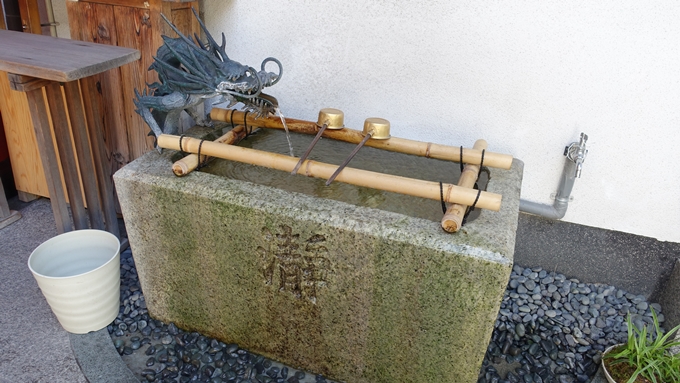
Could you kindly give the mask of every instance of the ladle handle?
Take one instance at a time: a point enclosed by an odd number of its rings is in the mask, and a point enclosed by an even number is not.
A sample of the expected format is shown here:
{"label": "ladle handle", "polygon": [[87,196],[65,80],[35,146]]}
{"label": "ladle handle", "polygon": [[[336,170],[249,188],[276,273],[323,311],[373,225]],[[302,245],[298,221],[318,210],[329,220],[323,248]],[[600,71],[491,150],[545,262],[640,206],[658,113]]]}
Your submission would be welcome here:
{"label": "ladle handle", "polygon": [[316,144],[322,136],[323,132],[325,131],[328,126],[328,124],[323,124],[323,125],[311,143],[306,151],[300,158],[300,159],[291,173],[293,175],[297,174],[297,172],[303,163],[307,158]]}
{"label": "ladle handle", "polygon": [[374,132],[370,130],[365,136],[362,141],[358,144],[350,154],[325,183],[326,186],[329,186],[337,176],[349,163],[352,159],[358,152],[361,148],[372,136]]}

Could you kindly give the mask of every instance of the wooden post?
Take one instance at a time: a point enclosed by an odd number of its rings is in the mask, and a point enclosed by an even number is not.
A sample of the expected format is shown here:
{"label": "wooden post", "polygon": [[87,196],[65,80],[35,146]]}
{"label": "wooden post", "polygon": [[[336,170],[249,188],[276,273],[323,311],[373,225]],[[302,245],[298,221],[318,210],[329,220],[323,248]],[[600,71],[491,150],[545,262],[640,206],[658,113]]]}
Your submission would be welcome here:
{"label": "wooden post", "polygon": [[[69,196],[76,228],[89,228],[84,205],[73,142],[77,148],[87,147],[87,139],[82,128],[83,123],[82,110],[88,111],[88,129],[92,130],[88,136],[99,150],[105,144],[101,135],[103,130],[96,103],[91,103],[80,109],[69,106],[75,113],[73,117],[76,130],[71,137],[61,84],[74,82],[66,86],[70,103],[81,103],[77,81],[118,67],[139,58],[139,52],[131,49],[57,38],[0,30],[0,70],[12,70],[13,74],[9,79],[12,89],[26,92],[37,142],[58,231],[61,233],[72,230],[61,179],[58,160],[60,159]],[[102,186],[99,197],[108,203],[113,203],[115,199],[108,168],[100,158],[82,160],[86,168],[92,162],[97,174],[82,174],[83,177],[95,178],[104,182],[108,181],[108,188]],[[88,82],[89,90],[81,102],[90,102],[99,91],[95,83]],[[113,234],[118,235],[118,225],[114,210],[111,218],[107,217],[106,225]],[[53,138],[51,131],[42,89],[45,86],[55,133]],[[56,154],[55,145],[59,152],[59,158]],[[86,150],[81,155],[88,155]]]}
{"label": "wooden post", "polygon": [[120,238],[120,234],[116,212],[116,197],[111,176],[111,171],[106,162],[107,156],[107,152],[104,143],[104,130],[99,105],[95,98],[97,94],[96,81],[93,77],[88,77],[80,80],[83,91],[83,96],[84,108],[90,112],[86,114],[87,122],[87,126],[91,143],[92,157],[95,164],[95,173],[102,204],[106,230]]}
{"label": "wooden post", "polygon": [[46,105],[43,96],[42,88],[38,88],[27,92],[28,103],[30,107],[30,112],[34,126],[37,144],[39,150],[50,197],[50,201],[55,218],[58,233],[68,232],[74,229],[69,216],[62,184],[59,174],[58,159],[52,141],[51,131],[48,119]]}
{"label": "wooden post", "polygon": [[53,124],[57,147],[61,164],[75,228],[77,230],[88,228],[88,223],[81,191],[81,185],[78,173],[78,168],[75,159],[75,152],[72,145],[71,136],[64,104],[64,99],[62,93],[61,86],[56,82],[52,82],[46,86],[46,92]]}
{"label": "wooden post", "polygon": [[78,164],[82,178],[88,215],[90,219],[91,228],[102,230],[104,229],[104,220],[98,193],[96,174],[92,158],[92,154],[86,125],[85,114],[83,109],[78,81],[71,81],[64,84],[64,88],[67,101],[67,107],[69,115],[78,162]]}
{"label": "wooden post", "polygon": [[21,214],[19,212],[9,209],[9,205],[5,195],[4,188],[2,183],[2,179],[0,179],[0,230],[21,218]]}
{"label": "wooden post", "polygon": [[[441,223],[443,229],[448,232],[456,232],[462,227],[463,221],[468,205],[455,203],[450,205],[443,217]],[[468,188],[472,188],[477,180],[480,169],[480,166],[475,164],[466,164],[462,173],[459,179],[458,186]],[[480,139],[475,142],[473,148],[477,150],[485,150],[487,147],[487,141]]]}

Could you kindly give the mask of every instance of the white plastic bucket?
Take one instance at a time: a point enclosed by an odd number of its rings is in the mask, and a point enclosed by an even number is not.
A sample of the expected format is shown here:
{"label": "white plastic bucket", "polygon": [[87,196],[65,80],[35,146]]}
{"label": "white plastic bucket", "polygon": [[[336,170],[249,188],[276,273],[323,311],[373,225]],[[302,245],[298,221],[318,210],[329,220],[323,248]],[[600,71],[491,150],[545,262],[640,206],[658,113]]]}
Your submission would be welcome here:
{"label": "white plastic bucket", "polygon": [[28,265],[49,305],[64,329],[72,333],[81,334],[102,329],[112,322],[118,315],[120,303],[120,243],[116,236],[108,232],[97,230],[78,230],[59,235],[43,243],[33,251],[28,260]]}

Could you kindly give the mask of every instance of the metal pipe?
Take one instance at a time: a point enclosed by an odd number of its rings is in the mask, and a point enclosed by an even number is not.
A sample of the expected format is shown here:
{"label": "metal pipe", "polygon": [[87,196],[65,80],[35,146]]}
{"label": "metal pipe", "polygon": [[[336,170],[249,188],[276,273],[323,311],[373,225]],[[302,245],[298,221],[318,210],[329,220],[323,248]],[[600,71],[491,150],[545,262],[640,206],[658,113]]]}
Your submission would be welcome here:
{"label": "metal pipe", "polygon": [[52,2],[51,0],[45,0],[46,11],[48,19],[48,24],[46,25],[42,25],[41,23],[41,26],[49,26],[50,28],[50,32],[51,36],[56,37],[57,37],[57,31],[56,27],[59,26],[59,23],[55,21],[54,13],[53,9]]}
{"label": "metal pipe", "polygon": [[586,148],[586,142],[588,138],[587,134],[581,133],[580,142],[574,142],[565,148],[564,155],[567,159],[564,165],[562,174],[553,205],[542,204],[521,199],[519,208],[521,212],[537,215],[547,218],[557,220],[562,219],[565,215],[571,198],[571,194],[576,178],[580,178],[582,166],[588,151]]}

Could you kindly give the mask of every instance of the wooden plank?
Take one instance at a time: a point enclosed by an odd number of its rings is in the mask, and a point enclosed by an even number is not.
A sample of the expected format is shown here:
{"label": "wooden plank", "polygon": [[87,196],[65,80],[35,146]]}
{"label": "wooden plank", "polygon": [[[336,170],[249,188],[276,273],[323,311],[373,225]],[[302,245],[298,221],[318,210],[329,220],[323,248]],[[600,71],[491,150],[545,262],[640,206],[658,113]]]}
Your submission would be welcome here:
{"label": "wooden plank", "polygon": [[59,233],[64,233],[73,229],[66,204],[66,201],[60,177],[53,176],[59,174],[58,159],[52,142],[51,131],[48,120],[46,105],[43,96],[42,89],[36,89],[26,93],[30,109],[36,136],[37,146],[40,153],[40,158],[42,163],[47,184],[49,190],[50,200],[55,218],[57,229]]}
{"label": "wooden plank", "polygon": [[[189,37],[193,37],[197,33],[200,37],[200,26],[196,18],[191,10],[192,6],[198,13],[198,4],[197,0],[192,2],[180,3],[173,3],[163,2],[163,12],[172,22],[183,34]],[[176,36],[175,34],[164,21],[162,21],[164,25],[164,33],[169,36]]]}
{"label": "wooden plank", "polygon": [[[121,6],[139,8],[148,9],[154,6],[151,2],[159,0],[77,0],[73,2],[86,2],[103,4]],[[192,2],[192,0],[163,0],[163,2],[167,2],[179,4],[188,2]]]}
{"label": "wooden plank", "polygon": [[5,21],[5,17],[3,8],[4,7],[0,6],[0,29],[7,29]]}
{"label": "wooden plank", "polygon": [[116,198],[112,178],[112,174],[106,160],[106,149],[104,145],[103,126],[103,120],[99,108],[99,104],[96,100],[98,94],[94,78],[91,77],[80,80],[83,97],[84,108],[89,112],[86,115],[88,131],[91,143],[92,155],[95,167],[95,171],[104,214],[106,230],[120,238],[116,210]]}
{"label": "wooden plank", "polygon": [[80,89],[77,81],[64,83],[64,88],[67,106],[75,147],[87,205],[87,210],[90,221],[91,228],[95,229],[104,230],[104,220],[100,202],[96,178],[96,174],[92,159],[92,153],[88,136],[84,112],[80,94]]}
{"label": "wooden plank", "polygon": [[46,87],[46,92],[55,135],[57,147],[73,218],[75,229],[79,230],[88,228],[87,216],[81,191],[80,181],[78,173],[78,166],[75,160],[75,153],[73,148],[69,126],[61,86],[55,82]]}
{"label": "wooden plank", "polygon": [[[41,198],[41,196],[39,195],[33,194],[19,190],[17,190],[17,196],[20,201],[25,202],[27,203],[35,200]],[[44,181],[44,176],[43,179]]]}
{"label": "wooden plank", "polygon": [[130,7],[146,9],[150,8],[149,0],[79,0],[79,2],[86,3],[91,3],[108,5]]}
{"label": "wooden plank", "polygon": [[[126,114],[124,96],[121,90],[122,78],[121,67],[92,77],[95,81],[88,81],[95,86],[96,91],[89,93],[96,104],[103,120],[99,122],[103,136],[105,149],[103,154],[111,174],[132,160],[128,140]],[[67,1],[67,9],[69,16],[71,37],[78,40],[113,45],[118,44],[114,14],[114,7],[109,5]]]}
{"label": "wooden plank", "polygon": [[[200,27],[191,9],[192,6],[198,13],[198,2],[194,1],[179,3],[164,1],[159,9],[185,36],[193,37],[195,33],[200,34]],[[178,37],[171,27],[159,16],[155,19],[159,27],[160,34],[163,35],[173,37]],[[162,45],[163,43],[162,39],[161,39],[158,46]]]}
{"label": "wooden plank", "polygon": [[49,190],[45,179],[39,151],[36,142],[35,131],[31,118],[31,111],[29,107],[26,93],[11,90],[7,72],[0,72],[0,105],[5,133],[7,139],[11,165],[16,189],[21,193],[43,196],[49,196]]}
{"label": "wooden plank", "polygon": [[71,81],[106,71],[136,60],[140,57],[140,52],[127,48],[88,43],[81,41],[10,31],[0,30],[0,69],[8,72],[56,81],[64,82]]}
{"label": "wooden plank", "polygon": [[24,29],[23,32],[35,34],[42,34],[42,30],[39,11],[38,0],[18,0],[18,4],[21,17],[22,25]]}
{"label": "wooden plank", "polygon": [[51,81],[28,76],[19,75],[12,73],[8,73],[7,75],[10,84],[10,88],[17,91],[24,92],[44,87],[50,83]]}
{"label": "wooden plank", "polygon": [[121,67],[121,73],[123,80],[120,85],[122,90],[125,115],[125,126],[127,126],[127,143],[130,150],[130,159],[137,158],[148,151],[153,149],[153,137],[148,136],[149,128],[141,117],[135,111],[134,98],[135,90],[141,92],[146,88],[146,84],[158,81],[156,71],[148,71],[149,66],[154,62],[153,58],[158,48],[153,35],[158,33],[154,28],[150,19],[153,10],[120,7],[116,7],[115,20],[118,45],[138,49],[141,53],[140,60]]}

